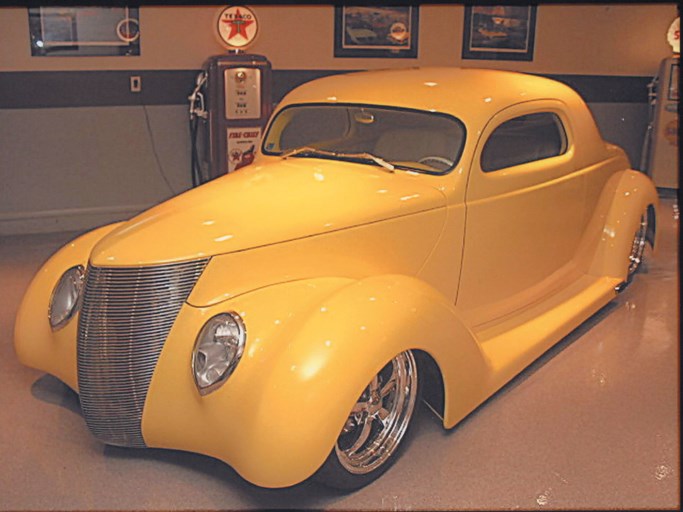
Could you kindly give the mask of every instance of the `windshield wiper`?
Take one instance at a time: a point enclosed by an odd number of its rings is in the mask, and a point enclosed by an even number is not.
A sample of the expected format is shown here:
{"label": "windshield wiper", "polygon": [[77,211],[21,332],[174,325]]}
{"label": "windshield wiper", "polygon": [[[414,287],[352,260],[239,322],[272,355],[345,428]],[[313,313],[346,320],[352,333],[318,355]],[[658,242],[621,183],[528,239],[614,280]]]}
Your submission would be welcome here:
{"label": "windshield wiper", "polygon": [[395,170],[395,166],[383,159],[377,156],[367,152],[359,153],[347,153],[324,150],[305,146],[303,147],[297,148],[284,152],[281,156],[285,158],[302,154],[306,154],[326,156],[342,158],[359,159],[370,160],[382,167],[392,172]]}
{"label": "windshield wiper", "polygon": [[289,150],[281,154],[281,157],[286,159],[286,158],[297,155],[303,153],[320,154],[329,156],[333,156],[334,153],[306,146],[301,147]]}
{"label": "windshield wiper", "polygon": [[367,152],[362,153],[346,154],[340,154],[343,156],[353,158],[357,158],[368,159],[374,161],[375,163],[388,170],[394,172],[395,166],[380,157]]}

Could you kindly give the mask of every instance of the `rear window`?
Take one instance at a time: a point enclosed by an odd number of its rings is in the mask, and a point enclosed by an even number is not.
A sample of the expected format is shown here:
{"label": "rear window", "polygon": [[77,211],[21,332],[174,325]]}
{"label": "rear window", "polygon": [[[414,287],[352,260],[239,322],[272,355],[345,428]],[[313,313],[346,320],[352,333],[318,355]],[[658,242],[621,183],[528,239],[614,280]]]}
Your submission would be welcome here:
{"label": "rear window", "polygon": [[567,151],[567,139],[565,130],[560,119],[555,113],[543,112],[521,116],[505,122],[495,129],[484,146],[481,158],[481,167],[483,171],[489,172],[560,155]]}

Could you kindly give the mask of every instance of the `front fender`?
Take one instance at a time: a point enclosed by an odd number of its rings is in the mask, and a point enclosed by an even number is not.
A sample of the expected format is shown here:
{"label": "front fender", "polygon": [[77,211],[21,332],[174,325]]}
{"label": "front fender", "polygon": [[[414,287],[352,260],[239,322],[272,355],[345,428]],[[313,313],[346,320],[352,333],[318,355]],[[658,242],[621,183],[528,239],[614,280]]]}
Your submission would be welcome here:
{"label": "front fender", "polygon": [[[231,465],[247,480],[264,487],[284,487],[303,481],[320,467],[330,452],[354,403],[373,376],[393,357],[404,350],[419,349],[429,353],[441,368],[446,395],[445,423],[450,427],[485,399],[488,366],[477,344],[459,319],[452,306],[442,295],[418,279],[400,275],[385,275],[354,281],[338,278],[316,279],[271,286],[207,308],[184,307],[167,341],[151,383],[143,419],[143,433],[147,445],[187,449],[218,457]],[[190,371],[191,352],[196,334],[206,320],[215,314],[228,310],[236,311],[244,318],[248,335],[244,356],[234,373],[223,387],[203,398],[196,391]]]}
{"label": "front fender", "polygon": [[48,314],[49,304],[53,289],[64,272],[71,267],[78,265],[86,266],[93,246],[121,223],[115,223],[98,228],[80,236],[60,249],[50,257],[33,278],[22,300],[16,316],[14,334],[14,347],[19,360],[26,365],[50,373],[64,382],[74,390],[78,390],[76,359],[77,316],[61,329],[53,333],[49,323]]}

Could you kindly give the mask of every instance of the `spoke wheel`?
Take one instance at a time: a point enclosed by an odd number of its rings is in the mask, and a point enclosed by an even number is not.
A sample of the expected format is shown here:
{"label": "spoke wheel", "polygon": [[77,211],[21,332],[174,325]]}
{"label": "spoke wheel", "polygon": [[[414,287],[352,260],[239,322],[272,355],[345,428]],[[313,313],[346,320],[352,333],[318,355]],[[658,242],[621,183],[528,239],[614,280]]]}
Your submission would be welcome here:
{"label": "spoke wheel", "polygon": [[321,471],[321,481],[330,486],[343,489],[354,489],[366,485],[381,475],[394,461],[398,450],[407,433],[416,406],[418,394],[418,382],[417,365],[412,352],[407,351],[398,355],[382,368],[365,389],[352,409],[332,451]]}
{"label": "spoke wheel", "polygon": [[639,226],[632,243],[632,246],[629,258],[628,277],[631,278],[639,268],[642,262],[646,244],[647,243],[646,239],[648,227],[648,222],[647,215],[643,214],[641,217]]}

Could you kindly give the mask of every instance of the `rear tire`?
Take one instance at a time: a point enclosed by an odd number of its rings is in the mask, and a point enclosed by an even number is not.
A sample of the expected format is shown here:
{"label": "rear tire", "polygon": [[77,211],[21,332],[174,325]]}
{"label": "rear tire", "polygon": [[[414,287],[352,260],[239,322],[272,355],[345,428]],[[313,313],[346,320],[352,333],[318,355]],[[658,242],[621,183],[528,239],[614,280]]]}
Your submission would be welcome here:
{"label": "rear tire", "polygon": [[631,251],[629,255],[629,262],[627,280],[631,281],[636,272],[639,270],[643,261],[645,249],[647,243],[648,225],[648,213],[643,213],[632,243]]}
{"label": "rear tire", "polygon": [[350,412],[345,425],[326,461],[316,475],[316,479],[327,486],[343,490],[354,490],[369,484],[387,471],[396,460],[402,448],[405,444],[419,397],[417,365],[411,350],[399,354],[383,367],[367,386]]}

